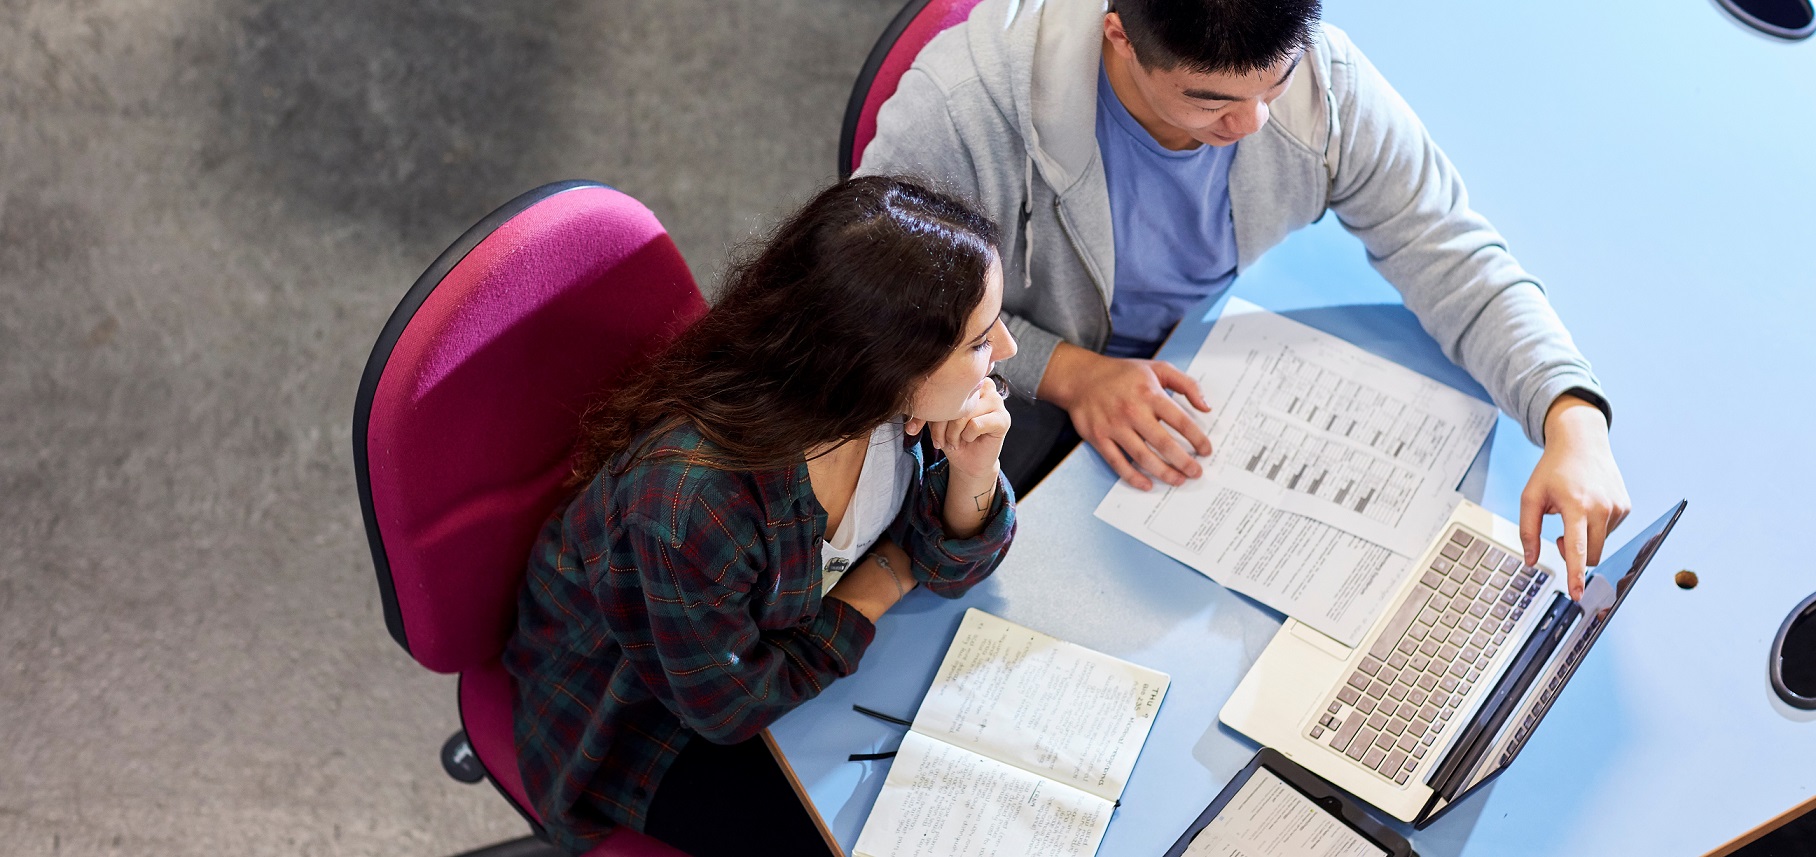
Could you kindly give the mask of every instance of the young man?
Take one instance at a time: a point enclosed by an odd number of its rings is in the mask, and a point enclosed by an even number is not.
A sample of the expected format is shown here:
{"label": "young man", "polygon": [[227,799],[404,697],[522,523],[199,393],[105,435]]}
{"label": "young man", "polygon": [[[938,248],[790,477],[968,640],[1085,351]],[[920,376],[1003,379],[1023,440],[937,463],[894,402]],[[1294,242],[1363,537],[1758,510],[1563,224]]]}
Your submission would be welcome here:
{"label": "young man", "polygon": [[1198,477],[1209,440],[1167,393],[1179,392],[1201,410],[1209,409],[1196,385],[1179,371],[1149,357],[1189,306],[1220,289],[1288,234],[1331,211],[1364,243],[1374,263],[1451,358],[1471,372],[1545,451],[1523,495],[1520,523],[1528,563],[1536,561],[1542,515],[1561,514],[1566,534],[1558,540],[1576,596],[1585,564],[1597,564],[1604,538],[1628,513],[1628,497],[1608,442],[1609,407],[1600,385],[1533,278],[1508,254],[1500,234],[1468,205],[1461,179],[1412,112],[1340,30],[1320,24],[1318,0],[1113,0],[1108,13],[1102,0],[984,0],[964,23],[938,36],[924,49],[878,116],[878,131],[862,158],[862,172],[924,174],[976,199],[1004,228],[1005,314],[1022,353],[1000,367],[1011,383],[1039,400],[1013,404],[1015,427],[1003,455],[1003,469],[1025,490],[1075,432],[1097,450],[1121,477],[1142,489]]}

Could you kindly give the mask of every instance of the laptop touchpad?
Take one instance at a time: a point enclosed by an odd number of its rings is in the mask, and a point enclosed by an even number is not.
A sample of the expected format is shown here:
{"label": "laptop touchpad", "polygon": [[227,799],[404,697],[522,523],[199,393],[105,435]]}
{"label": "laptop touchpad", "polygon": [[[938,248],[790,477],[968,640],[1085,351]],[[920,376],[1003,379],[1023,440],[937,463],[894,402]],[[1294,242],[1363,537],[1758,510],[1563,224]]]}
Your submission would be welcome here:
{"label": "laptop touchpad", "polygon": [[1330,637],[1301,622],[1289,620],[1288,624],[1294,636],[1306,642],[1335,659],[1341,661],[1348,659],[1353,650]]}

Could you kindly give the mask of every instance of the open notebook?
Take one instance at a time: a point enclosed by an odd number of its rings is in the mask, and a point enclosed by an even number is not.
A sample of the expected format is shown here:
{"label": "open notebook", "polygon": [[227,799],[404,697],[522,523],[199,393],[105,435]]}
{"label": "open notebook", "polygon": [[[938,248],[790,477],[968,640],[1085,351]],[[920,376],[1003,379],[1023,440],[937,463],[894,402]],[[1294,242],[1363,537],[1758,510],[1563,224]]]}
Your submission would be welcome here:
{"label": "open notebook", "polygon": [[1051,637],[973,608],[969,610],[900,748],[856,846],[856,857],[936,857],[940,855],[1042,855],[1046,857],[1089,857],[1096,851],[1169,686],[1167,675]]}

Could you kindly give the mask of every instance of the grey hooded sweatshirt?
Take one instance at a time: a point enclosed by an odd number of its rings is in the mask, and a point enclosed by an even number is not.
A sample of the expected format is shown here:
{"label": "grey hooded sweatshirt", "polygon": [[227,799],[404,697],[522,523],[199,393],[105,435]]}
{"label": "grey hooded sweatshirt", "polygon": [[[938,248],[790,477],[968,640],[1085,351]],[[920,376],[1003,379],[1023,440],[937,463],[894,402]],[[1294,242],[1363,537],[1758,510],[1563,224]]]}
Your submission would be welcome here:
{"label": "grey hooded sweatshirt", "polygon": [[[1461,178],[1407,105],[1339,29],[1324,24],[1263,128],[1240,142],[1228,179],[1240,273],[1292,232],[1331,212],[1364,243],[1371,263],[1397,290],[1444,352],[1485,386],[1499,407],[1520,421],[1528,438],[1542,445],[1544,416],[1559,394],[1579,388],[1606,410],[1606,395],[1534,278],[1517,263],[1490,222],[1470,208]],[[1036,390],[1059,339],[1101,352],[1110,332],[1114,245],[1105,172],[1095,135],[1096,87],[1102,52],[1103,0],[984,0],[966,20],[928,43],[879,112],[877,134],[862,155],[860,174],[903,174],[923,177],[975,200],[1002,228],[1006,321],[1021,350],[998,368],[1022,392]],[[1018,447],[1045,450],[1067,419],[1056,407],[1012,402],[1015,426],[1004,469]]]}

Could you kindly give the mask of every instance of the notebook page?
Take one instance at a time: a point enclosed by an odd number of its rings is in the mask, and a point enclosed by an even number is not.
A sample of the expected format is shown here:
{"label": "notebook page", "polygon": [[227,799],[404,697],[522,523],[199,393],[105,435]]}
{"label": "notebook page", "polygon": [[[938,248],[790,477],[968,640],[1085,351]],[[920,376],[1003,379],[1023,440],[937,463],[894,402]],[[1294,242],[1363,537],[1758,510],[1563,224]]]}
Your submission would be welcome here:
{"label": "notebook page", "polygon": [[1091,857],[1100,845],[1114,808],[1108,801],[914,732],[908,732],[895,758],[882,790],[854,847],[857,857],[1004,857],[1039,854],[1043,857]]}
{"label": "notebook page", "polygon": [[1043,634],[973,608],[968,611],[914,720],[914,730],[1073,786],[1110,801],[1120,798],[1170,682],[1166,674]]}

